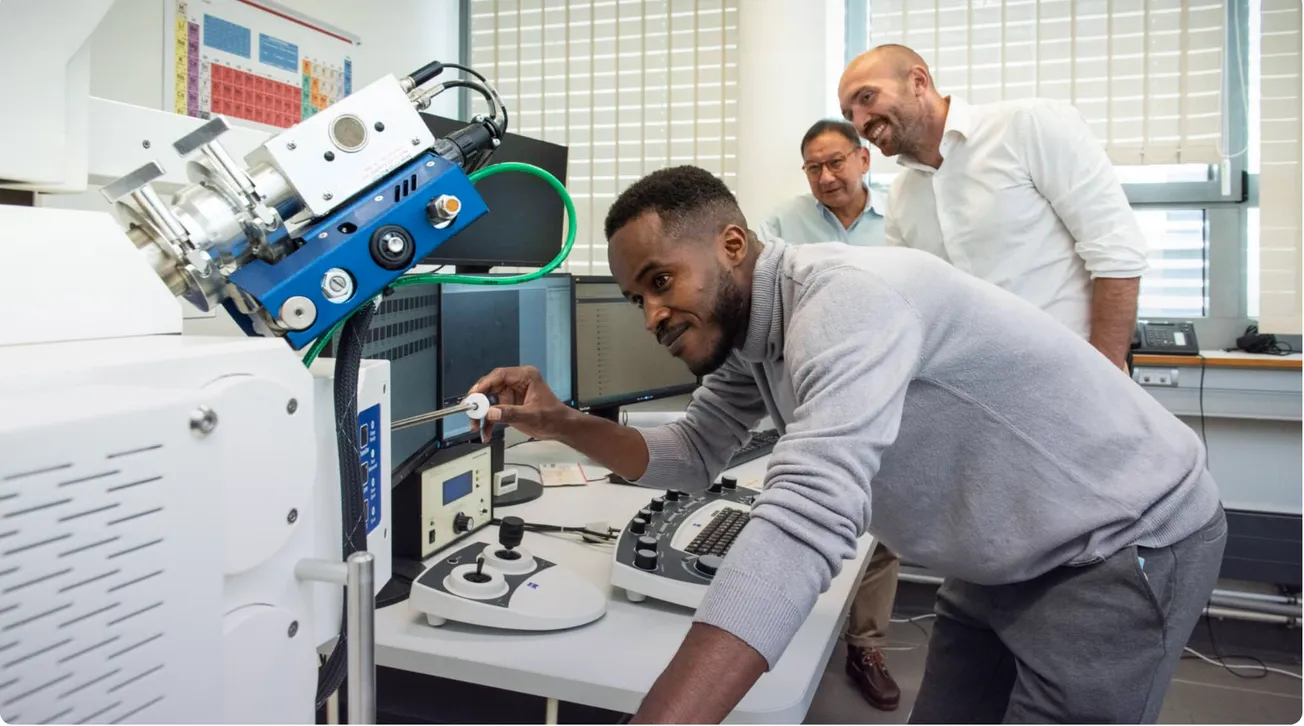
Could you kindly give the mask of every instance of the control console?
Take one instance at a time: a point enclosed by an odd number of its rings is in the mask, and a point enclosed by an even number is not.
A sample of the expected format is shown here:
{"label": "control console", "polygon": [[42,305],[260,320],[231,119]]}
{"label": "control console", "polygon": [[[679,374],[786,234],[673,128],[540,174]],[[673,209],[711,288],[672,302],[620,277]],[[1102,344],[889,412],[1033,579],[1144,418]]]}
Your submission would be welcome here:
{"label": "control console", "polygon": [[615,547],[611,582],[615,586],[623,588],[631,601],[638,602],[648,597],[696,609],[732,544],[747,522],[752,504],[759,491],[738,486],[735,477],[724,477],[702,492],[691,494],[673,490],[651,500],[625,527]]}
{"label": "control console", "polygon": [[533,631],[559,630],[586,624],[605,614],[606,598],[594,585],[561,566],[534,555],[521,545],[525,523],[518,517],[504,517],[499,528],[499,544],[472,543],[441,556],[413,582],[409,599],[412,607],[426,615],[429,625],[440,626],[450,620],[485,627]]}

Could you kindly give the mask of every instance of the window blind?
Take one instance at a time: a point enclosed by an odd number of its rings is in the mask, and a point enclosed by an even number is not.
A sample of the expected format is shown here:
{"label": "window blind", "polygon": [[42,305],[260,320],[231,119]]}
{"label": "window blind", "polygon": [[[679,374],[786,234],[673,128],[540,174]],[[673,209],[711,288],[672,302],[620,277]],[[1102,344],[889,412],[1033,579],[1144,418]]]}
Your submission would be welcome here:
{"label": "window blind", "polygon": [[736,137],[738,86],[738,0],[471,0],[471,63],[494,82],[508,107],[512,131],[569,147],[569,160],[566,184],[576,206],[578,230],[575,246],[564,268],[575,274],[609,275],[602,222],[619,192],[647,173],[670,165],[693,164],[711,171],[734,188],[737,174]]}
{"label": "window blind", "polygon": [[[915,49],[928,63],[942,95],[955,94],[974,104],[1040,96],[1070,102],[1080,110],[1116,165],[1199,163],[1218,164],[1224,154],[1224,122],[1222,95],[1226,16],[1225,0],[870,0],[868,46],[897,42]],[[892,163],[885,160],[875,167],[886,172]]]}
{"label": "window blind", "polygon": [[1301,237],[1304,232],[1301,223],[1301,120],[1301,5],[1299,0],[1262,0],[1261,47],[1260,139],[1259,288],[1259,326],[1262,333],[1301,334]]}

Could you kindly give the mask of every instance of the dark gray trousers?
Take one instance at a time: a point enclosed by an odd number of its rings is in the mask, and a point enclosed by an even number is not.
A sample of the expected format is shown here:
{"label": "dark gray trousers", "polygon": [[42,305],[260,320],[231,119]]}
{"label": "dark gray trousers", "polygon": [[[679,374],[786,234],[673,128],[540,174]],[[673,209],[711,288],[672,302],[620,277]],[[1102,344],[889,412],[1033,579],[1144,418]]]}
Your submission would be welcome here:
{"label": "dark gray trousers", "polygon": [[1180,657],[1216,583],[1227,535],[1226,519],[1221,507],[1215,517],[1197,532],[1172,546],[1156,549],[1129,547],[1096,564],[1057,568],[1031,581],[999,586],[985,586],[949,579],[939,589],[936,607],[937,619],[929,645],[924,678],[910,718],[911,723],[1155,723]]}

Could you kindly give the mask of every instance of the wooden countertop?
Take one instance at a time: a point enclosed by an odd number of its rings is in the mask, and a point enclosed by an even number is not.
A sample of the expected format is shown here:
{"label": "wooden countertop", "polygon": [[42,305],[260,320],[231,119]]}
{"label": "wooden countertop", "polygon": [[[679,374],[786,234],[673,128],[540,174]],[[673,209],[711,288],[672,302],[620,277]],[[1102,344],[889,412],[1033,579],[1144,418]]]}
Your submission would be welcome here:
{"label": "wooden countertop", "polygon": [[1304,355],[1298,353],[1282,356],[1244,353],[1239,351],[1219,351],[1209,350],[1195,356],[1181,355],[1134,355],[1133,366],[1173,366],[1194,367],[1199,366],[1288,370],[1301,371]]}

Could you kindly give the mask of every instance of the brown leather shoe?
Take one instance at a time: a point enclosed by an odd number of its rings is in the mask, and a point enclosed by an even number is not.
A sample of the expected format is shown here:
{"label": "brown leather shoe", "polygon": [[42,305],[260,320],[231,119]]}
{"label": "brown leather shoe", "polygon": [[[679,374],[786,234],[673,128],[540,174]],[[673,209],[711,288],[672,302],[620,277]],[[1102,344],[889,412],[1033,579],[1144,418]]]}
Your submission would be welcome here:
{"label": "brown leather shoe", "polygon": [[900,698],[900,689],[888,671],[882,652],[876,648],[862,648],[848,645],[846,671],[867,701],[876,709],[884,711],[893,711],[898,707]]}

